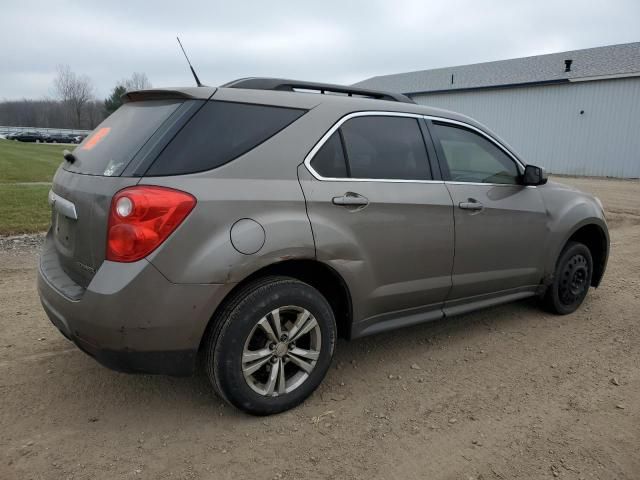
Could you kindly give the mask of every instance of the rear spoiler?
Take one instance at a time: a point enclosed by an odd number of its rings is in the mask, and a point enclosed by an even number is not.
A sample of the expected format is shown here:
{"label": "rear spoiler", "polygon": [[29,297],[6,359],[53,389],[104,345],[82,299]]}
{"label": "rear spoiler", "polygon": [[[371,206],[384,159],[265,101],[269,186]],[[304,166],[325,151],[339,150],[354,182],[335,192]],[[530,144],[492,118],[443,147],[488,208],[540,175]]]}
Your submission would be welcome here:
{"label": "rear spoiler", "polygon": [[151,100],[190,99],[195,99],[208,100],[215,92],[217,88],[209,87],[184,87],[186,88],[166,89],[155,89],[137,90],[129,91],[122,95],[121,99],[123,103]]}

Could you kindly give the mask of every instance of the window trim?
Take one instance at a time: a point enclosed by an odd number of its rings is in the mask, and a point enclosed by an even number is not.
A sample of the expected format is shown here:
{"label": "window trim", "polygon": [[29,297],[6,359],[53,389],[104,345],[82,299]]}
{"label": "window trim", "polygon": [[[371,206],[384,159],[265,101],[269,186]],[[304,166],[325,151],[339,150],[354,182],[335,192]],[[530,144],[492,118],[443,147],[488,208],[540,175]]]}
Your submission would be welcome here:
{"label": "window trim", "polygon": [[[351,112],[342,117],[324,134],[307,155],[303,162],[308,171],[318,180],[323,181],[362,182],[401,183],[426,183],[441,184],[445,183],[454,184],[495,186],[508,186],[513,187],[513,184],[476,183],[470,182],[457,182],[446,180],[388,179],[360,178],[346,178],[324,177],[314,170],[311,165],[311,161],[315,155],[336,130],[337,130],[347,121],[353,118],[369,116],[381,116],[414,118],[418,120],[423,119],[427,121],[436,121],[444,123],[448,123],[470,129],[486,138],[506,153],[509,157],[513,159],[522,174],[525,165],[508,149],[497,140],[482,130],[470,124],[456,120],[435,116],[400,112],[370,111]],[[425,139],[423,133],[423,141],[436,141],[432,139]]]}
{"label": "window trim", "polygon": [[[323,159],[317,159],[317,155],[321,155],[323,151],[330,143],[335,141],[337,152],[334,152],[341,156],[341,163],[344,169],[344,178],[349,178],[351,177],[350,167],[341,130],[337,130],[326,140],[313,158],[311,159],[310,163],[316,162],[318,168],[312,167],[321,176],[320,170],[323,170],[323,161],[318,161]],[[343,178],[343,177],[335,177],[338,178]]]}
{"label": "window trim", "polygon": [[349,154],[347,150],[343,132],[342,129],[338,129],[337,132],[339,137],[341,148],[342,148],[343,158],[345,162],[345,167],[347,175],[347,178],[352,178],[350,161],[349,158]]}
{"label": "window trim", "polygon": [[[397,117],[414,118],[419,122],[424,116],[419,114],[415,114],[396,112],[370,111],[365,111],[361,112],[354,112],[346,115],[339,119],[320,139],[305,158],[304,163],[308,171],[317,179],[323,181],[364,182],[401,183],[436,183],[443,184],[442,180],[395,179],[361,178],[346,178],[324,177],[314,170],[311,163],[315,155],[329,138],[347,121],[353,118],[370,116],[375,117],[380,116]],[[420,128],[420,132],[424,144],[425,141],[424,136]],[[425,152],[429,158],[427,147],[425,143]],[[432,171],[429,159],[427,166]],[[345,148],[345,156],[348,155]]]}

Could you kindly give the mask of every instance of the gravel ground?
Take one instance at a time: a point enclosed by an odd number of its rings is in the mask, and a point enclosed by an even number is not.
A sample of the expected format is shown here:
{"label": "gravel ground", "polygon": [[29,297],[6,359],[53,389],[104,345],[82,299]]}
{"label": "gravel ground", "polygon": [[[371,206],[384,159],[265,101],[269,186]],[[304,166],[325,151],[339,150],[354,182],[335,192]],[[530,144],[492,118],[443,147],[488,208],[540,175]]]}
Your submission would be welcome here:
{"label": "gravel ground", "polygon": [[611,229],[612,251],[603,286],[591,291],[581,310],[564,318],[544,313],[532,299],[455,318],[350,342],[339,342],[333,367],[318,392],[297,409],[271,418],[250,418],[217,400],[204,377],[182,379],[119,374],[105,369],[65,340],[48,321],[40,307],[34,285],[37,251],[42,235],[0,239],[0,479],[242,479],[346,478],[495,479],[640,479],[640,274],[640,182],[565,178],[566,182],[597,194],[605,204]]}
{"label": "gravel ground", "polygon": [[37,249],[43,244],[45,235],[43,234],[23,234],[25,235],[9,236],[10,237],[0,236],[0,251],[2,254],[9,253],[16,255],[30,255],[37,254]]}

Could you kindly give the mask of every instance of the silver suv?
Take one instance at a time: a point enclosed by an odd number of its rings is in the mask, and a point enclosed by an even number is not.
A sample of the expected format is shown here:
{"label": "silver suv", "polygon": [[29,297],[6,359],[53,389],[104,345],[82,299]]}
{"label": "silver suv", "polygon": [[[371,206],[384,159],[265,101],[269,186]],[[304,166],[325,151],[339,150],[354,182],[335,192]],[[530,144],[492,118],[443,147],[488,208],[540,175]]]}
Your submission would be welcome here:
{"label": "silver suv", "polygon": [[38,285],[42,303],[53,324],[69,339],[102,364],[120,371],[180,375],[190,375],[201,362],[218,394],[232,404],[252,414],[272,414],[296,406],[316,389],[329,368],[337,337],[355,338],[538,295],[553,312],[570,314],[582,303],[590,286],[598,287],[608,262],[609,238],[601,203],[595,197],[547,180],[544,169],[524,163],[505,143],[481,125],[466,116],[417,105],[402,95],[323,84],[254,78],[235,81],[224,86],[129,92],[124,104],[72,152],[66,152],[49,194],[53,221],[41,256]]}

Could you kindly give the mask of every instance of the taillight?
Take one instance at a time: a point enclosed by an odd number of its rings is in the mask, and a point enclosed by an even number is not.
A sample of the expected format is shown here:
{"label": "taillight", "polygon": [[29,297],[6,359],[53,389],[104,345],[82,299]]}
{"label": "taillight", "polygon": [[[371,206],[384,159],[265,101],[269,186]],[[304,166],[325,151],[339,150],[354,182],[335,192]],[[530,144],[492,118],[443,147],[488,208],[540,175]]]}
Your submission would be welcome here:
{"label": "taillight", "polygon": [[113,197],[109,214],[106,259],[119,262],[132,262],[144,258],[154,250],[178,227],[194,207],[197,200],[190,194],[169,188],[153,186],[135,186],[121,190]]}

